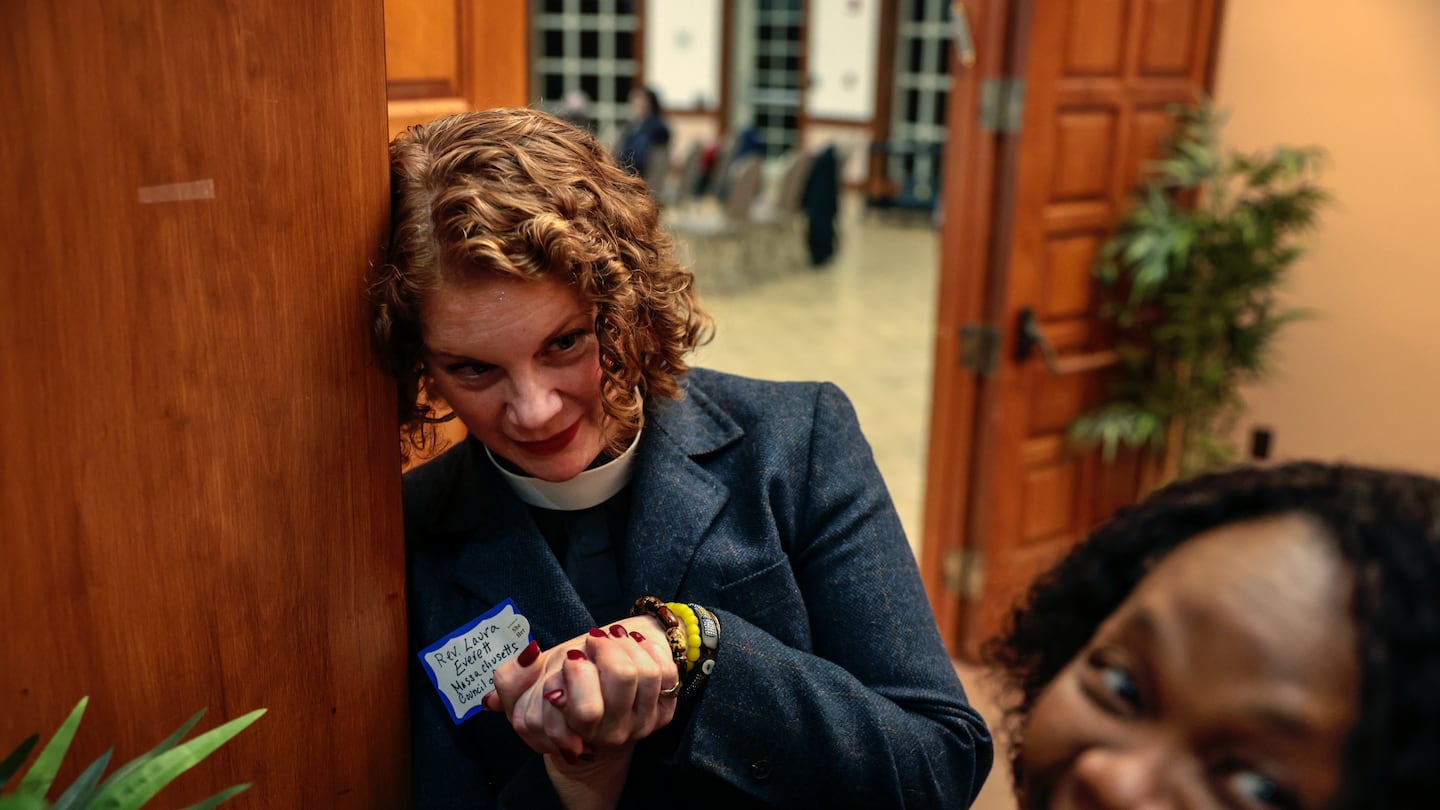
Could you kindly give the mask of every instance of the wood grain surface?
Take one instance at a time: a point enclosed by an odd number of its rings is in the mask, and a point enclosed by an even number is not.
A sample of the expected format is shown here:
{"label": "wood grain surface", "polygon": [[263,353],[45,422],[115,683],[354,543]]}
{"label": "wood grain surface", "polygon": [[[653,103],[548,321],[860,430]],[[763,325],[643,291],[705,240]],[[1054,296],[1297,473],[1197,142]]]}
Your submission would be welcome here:
{"label": "wood grain surface", "polygon": [[92,699],[61,780],[113,744],[117,764],[146,751],[201,706],[210,708],[200,731],[260,706],[269,714],[159,796],[156,807],[183,806],[236,782],[256,782],[233,807],[399,807],[405,803],[407,758],[403,574],[397,449],[390,387],[369,358],[362,278],[384,235],[387,216],[386,111],[382,4],[269,0],[199,3],[14,0],[0,10],[0,176],[5,188],[0,303],[0,749],[7,750],[33,731],[51,733],[82,694]]}

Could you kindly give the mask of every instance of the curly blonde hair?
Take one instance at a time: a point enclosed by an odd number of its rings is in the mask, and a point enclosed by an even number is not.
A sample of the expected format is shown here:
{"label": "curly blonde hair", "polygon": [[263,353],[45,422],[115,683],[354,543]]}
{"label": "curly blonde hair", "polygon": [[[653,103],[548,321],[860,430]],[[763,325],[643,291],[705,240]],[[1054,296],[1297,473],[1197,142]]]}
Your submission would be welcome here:
{"label": "curly blonde hair", "polygon": [[575,286],[582,299],[595,307],[603,409],[620,429],[611,433],[609,451],[620,453],[642,425],[646,399],[679,397],[679,379],[688,369],[683,356],[710,339],[714,325],[695,295],[693,273],[680,265],[644,181],[623,171],[596,138],[550,115],[523,107],[459,114],[410,128],[391,141],[392,229],[385,260],[375,266],[369,286],[373,339],[383,367],[397,379],[403,456],[437,452],[434,425],[455,418],[428,389],[419,316],[421,304],[444,284],[493,274],[523,279],[557,278]]}

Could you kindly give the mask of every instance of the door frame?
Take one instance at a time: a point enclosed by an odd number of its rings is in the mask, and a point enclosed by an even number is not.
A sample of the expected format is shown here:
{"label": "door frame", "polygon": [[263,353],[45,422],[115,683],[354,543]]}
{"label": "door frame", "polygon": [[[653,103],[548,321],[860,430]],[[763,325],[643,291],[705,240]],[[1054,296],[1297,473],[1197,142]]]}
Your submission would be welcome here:
{"label": "door frame", "polygon": [[947,583],[970,574],[953,570],[954,550],[971,545],[973,506],[978,495],[972,480],[978,422],[985,410],[981,407],[982,377],[961,367],[962,326],[986,323],[994,311],[991,288],[997,260],[1008,258],[1005,236],[1011,227],[1009,209],[995,205],[1018,161],[1017,136],[984,131],[979,123],[983,82],[1010,74],[1015,64],[1021,13],[1028,14],[1034,0],[996,0],[958,5],[967,14],[977,57],[972,68],[962,66],[957,49],[952,49],[952,74],[943,175],[937,320],[932,375],[932,399],[921,549],[921,572],[941,633],[952,655],[960,654],[955,647],[964,613],[962,593]]}

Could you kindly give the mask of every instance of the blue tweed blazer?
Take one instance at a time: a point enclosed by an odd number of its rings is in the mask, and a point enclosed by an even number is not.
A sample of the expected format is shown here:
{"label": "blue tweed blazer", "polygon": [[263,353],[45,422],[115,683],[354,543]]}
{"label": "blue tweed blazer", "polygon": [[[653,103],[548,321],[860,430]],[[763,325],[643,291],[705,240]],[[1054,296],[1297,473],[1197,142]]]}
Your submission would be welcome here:
{"label": "blue tweed blazer", "polygon": [[[684,398],[651,405],[636,461],[628,532],[616,549],[627,593],[704,604],[720,617],[723,629],[716,669],[699,700],[636,749],[622,807],[763,807],[968,808],[992,763],[992,744],[983,720],[970,708],[938,634],[910,547],[849,401],[831,384],[765,382],[698,369],[683,378]],[[532,519],[473,439],[407,474],[404,497],[408,563],[415,799],[417,808],[558,807],[540,757],[523,744],[502,716],[487,712],[454,726],[412,654],[508,597],[514,599],[544,649],[620,617],[590,616]]]}

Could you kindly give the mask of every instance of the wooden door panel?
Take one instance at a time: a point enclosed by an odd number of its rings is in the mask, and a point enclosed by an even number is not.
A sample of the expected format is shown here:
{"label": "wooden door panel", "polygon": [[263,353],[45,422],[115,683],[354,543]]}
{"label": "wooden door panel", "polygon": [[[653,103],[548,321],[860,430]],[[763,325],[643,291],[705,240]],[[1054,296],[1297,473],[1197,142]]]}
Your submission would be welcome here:
{"label": "wooden door panel", "polygon": [[[1094,0],[1079,6],[1070,3],[1058,11],[1067,17],[1063,47],[1064,76],[1115,75],[1122,70],[1124,56],[1125,16],[1130,0]],[[1068,19],[1081,16],[1085,19]]]}
{"label": "wooden door panel", "polygon": [[385,49],[388,98],[395,99],[459,97],[464,93],[461,77],[459,12],[455,0],[388,0],[385,4]]}
{"label": "wooden door panel", "polygon": [[1136,27],[1140,45],[1137,74],[1144,77],[1188,75],[1196,68],[1199,55],[1208,52],[1208,42],[1199,36],[1199,29],[1206,27],[1204,13],[1208,4],[1200,0],[1138,0],[1140,21]]}
{"label": "wooden door panel", "polygon": [[1059,236],[1047,242],[1041,292],[1044,316],[1050,320],[1058,320],[1066,317],[1087,315],[1094,307],[1097,283],[1091,271],[1103,240],[1103,232],[1079,232]]}
{"label": "wooden door panel", "polygon": [[[1084,374],[1052,375],[1037,363],[1029,372],[1031,379],[1027,386],[1030,390],[1031,421],[1026,440],[1049,438],[1062,439],[1077,409],[1085,406],[1089,400],[1087,396],[1089,388]],[[1057,344],[1057,352],[1065,352],[1065,348]]]}
{"label": "wooden door panel", "polygon": [[[1021,546],[1035,545],[1070,531],[1075,524],[1077,463],[1061,450],[1045,461],[1026,463],[1022,493],[1023,512]],[[1041,449],[1049,449],[1055,446],[1051,436],[1026,443],[1039,445]]]}
{"label": "wooden door panel", "polygon": [[[979,382],[968,480],[983,482],[967,492],[959,541],[984,563],[984,588],[978,599],[961,601],[956,649],[972,655],[1032,579],[1120,505],[1135,499],[1148,465],[1133,455],[1107,465],[1091,454],[1078,457],[1069,447],[1065,435],[1073,419],[1101,401],[1114,359],[1099,317],[1100,298],[1090,268],[1169,123],[1166,105],[1195,99],[1206,79],[1219,0],[1032,0],[1017,6],[1012,63],[1026,85],[1022,131],[1011,139],[1014,157],[997,183],[998,217],[1007,224],[988,253],[986,321],[1000,328],[1003,341],[998,373]],[[1054,351],[1057,368],[1049,368],[1038,350],[1022,361],[1015,356],[1017,325],[1023,310],[1030,310]]]}
{"label": "wooden door panel", "polygon": [[412,125],[459,112],[501,106],[524,106],[529,103],[528,2],[485,3],[460,0],[386,0],[384,7],[386,70],[391,135]]}
{"label": "wooden door panel", "polygon": [[1164,106],[1143,106],[1136,109],[1132,117],[1125,158],[1121,170],[1121,182],[1129,187],[1139,186],[1145,180],[1147,163],[1158,154],[1161,142],[1171,131],[1173,120]]}
{"label": "wooden door panel", "polygon": [[1078,107],[1059,112],[1054,125],[1056,133],[1054,151],[1051,160],[1053,172],[1049,202],[1054,203],[1103,197],[1108,190],[1116,136],[1117,116],[1113,110],[1096,107]]}

